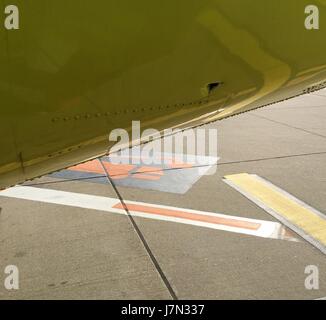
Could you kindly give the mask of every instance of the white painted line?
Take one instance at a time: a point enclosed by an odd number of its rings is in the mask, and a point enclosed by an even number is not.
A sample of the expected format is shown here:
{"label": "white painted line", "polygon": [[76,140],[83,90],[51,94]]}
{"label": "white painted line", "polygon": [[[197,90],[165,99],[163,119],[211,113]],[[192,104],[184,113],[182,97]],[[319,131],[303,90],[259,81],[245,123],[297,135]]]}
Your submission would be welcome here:
{"label": "white painted line", "polygon": [[[126,201],[130,213],[134,216],[150,219],[184,224],[247,235],[266,238],[277,239],[282,239],[292,241],[297,241],[299,240],[286,234],[286,230],[280,223],[261,220],[251,219],[208,212],[164,206],[138,202]],[[119,199],[84,194],[61,191],[22,186],[18,186],[0,192],[0,196],[5,197],[36,201],[45,203],[76,207],[80,208],[126,215],[125,211],[121,206]]]}

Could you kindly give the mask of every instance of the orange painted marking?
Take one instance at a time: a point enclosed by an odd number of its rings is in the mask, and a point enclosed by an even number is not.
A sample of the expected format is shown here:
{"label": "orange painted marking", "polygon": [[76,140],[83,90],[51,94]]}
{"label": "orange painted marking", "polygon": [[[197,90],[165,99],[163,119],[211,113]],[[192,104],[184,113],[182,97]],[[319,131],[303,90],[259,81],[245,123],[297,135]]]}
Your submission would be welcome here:
{"label": "orange painted marking", "polygon": [[153,175],[141,174],[134,174],[133,173],[132,178],[144,180],[157,181],[161,179],[161,178],[162,177]]}
{"label": "orange painted marking", "polygon": [[[130,177],[137,179],[151,181],[159,181],[164,174],[163,168],[154,167],[146,166],[140,167],[133,175],[129,175],[131,171],[136,168],[136,165],[128,164],[117,164],[105,162],[103,164],[110,175],[112,179],[117,180],[124,179]],[[91,173],[106,175],[100,162],[96,159],[70,168],[67,170],[75,171]],[[194,167],[190,164],[177,162],[171,160],[170,167],[175,169],[182,168],[189,168]]]}
{"label": "orange painted marking", "polygon": [[[123,179],[128,177],[129,176],[129,172],[135,168],[135,166],[133,165],[119,164],[114,164],[106,162],[103,163],[113,180],[114,179]],[[98,160],[93,160],[86,163],[85,163],[69,168],[69,170],[76,171],[87,172],[101,174],[105,174],[105,173],[101,164]]]}
{"label": "orange painted marking", "polygon": [[88,172],[100,174],[105,174],[103,168],[98,160],[93,160],[70,168],[67,170],[77,171]]}
{"label": "orange painted marking", "polygon": [[[166,216],[185,219],[189,220],[202,222],[223,225],[231,227],[242,228],[252,230],[258,230],[262,224],[250,222],[238,220],[237,219],[217,217],[192,213],[184,211],[173,210],[142,205],[130,204],[126,204],[129,211],[140,212],[157,215]],[[117,203],[113,208],[118,209],[124,209],[121,203]]]}
{"label": "orange painted marking", "polygon": [[138,169],[136,173],[138,174],[147,173],[155,175],[159,175],[163,176],[164,174],[162,169],[161,168],[153,167],[140,167],[142,168]]}
{"label": "orange painted marking", "polygon": [[127,178],[129,176],[129,172],[135,168],[135,165],[119,164],[114,164],[106,162],[104,162],[104,165],[105,167],[108,171],[112,179],[116,180],[121,179]]}
{"label": "orange painted marking", "polygon": [[153,181],[157,181],[161,179],[161,178],[164,174],[163,170],[161,168],[153,167],[146,167],[144,166],[137,170],[136,174],[133,174],[132,177],[136,179],[147,180]]}
{"label": "orange painted marking", "polygon": [[194,166],[191,164],[183,163],[171,162],[170,167],[174,169],[192,168]]}

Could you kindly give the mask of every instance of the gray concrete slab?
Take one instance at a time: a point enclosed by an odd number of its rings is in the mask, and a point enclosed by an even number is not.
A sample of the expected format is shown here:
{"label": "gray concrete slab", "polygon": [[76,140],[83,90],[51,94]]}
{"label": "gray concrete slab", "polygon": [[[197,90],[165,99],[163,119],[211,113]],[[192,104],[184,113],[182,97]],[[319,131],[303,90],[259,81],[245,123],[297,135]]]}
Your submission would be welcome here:
{"label": "gray concrete slab", "polygon": [[[0,272],[7,264],[15,264],[20,268],[21,289],[10,293],[0,286],[0,299],[78,299],[169,299],[171,296],[136,234],[127,217],[98,211],[14,199],[0,198],[1,213],[0,218]],[[276,220],[222,181],[224,175],[246,172],[256,174],[266,179],[322,212],[326,213],[326,139],[322,136],[326,129],[325,117],[326,113],[324,92],[319,95],[304,96],[253,112],[212,124],[205,128],[218,128],[219,140],[215,150],[221,158],[215,174],[203,177],[184,195],[122,187],[117,188],[124,199],[191,209],[214,212],[272,221]],[[195,299],[312,299],[326,296],[326,260],[323,254],[308,243],[266,239],[198,227],[139,218],[134,218],[178,298]],[[46,177],[27,183],[42,188],[117,198],[114,190],[108,185],[90,183],[83,181],[66,181]],[[320,289],[315,291],[305,289],[305,267],[309,265],[317,265],[320,271]]]}
{"label": "gray concrete slab", "polygon": [[40,188],[51,189],[55,190],[71,192],[88,194],[92,195],[110,197],[116,198],[117,196],[115,192],[109,182],[106,184],[98,184],[94,185],[92,182],[91,174],[89,180],[86,179],[74,180],[73,181],[61,179],[55,179],[51,177],[46,176],[42,178],[37,179],[31,182],[26,182],[23,186],[30,186]]}
{"label": "gray concrete slab", "polygon": [[[326,117],[326,108],[311,108],[308,113],[306,108],[298,108],[294,110],[288,109],[279,109],[276,111],[270,109],[262,111],[257,111],[250,114],[252,116],[261,117],[266,120],[267,119],[272,122],[298,130],[302,129],[309,133],[315,129],[325,129]],[[293,112],[295,112],[295,116],[293,118]],[[326,102],[326,96],[325,99]]]}
{"label": "gray concrete slab", "polygon": [[[165,222],[156,222],[148,220],[142,220],[137,218],[137,222],[155,254],[161,266],[172,283],[177,295],[181,299],[315,299],[325,295],[326,291],[325,286],[326,278],[325,257],[318,251],[305,243],[286,242],[277,240],[258,239],[250,237],[187,226],[182,226]],[[319,267],[321,288],[317,291],[307,291],[304,285],[306,276],[304,272],[307,265],[315,265]]]}
{"label": "gray concrete slab", "polygon": [[326,89],[322,89],[322,90],[317,91],[311,94],[314,95],[321,96],[325,96],[326,98]]}
{"label": "gray concrete slab", "polygon": [[[253,299],[257,298],[276,299],[310,299],[326,295],[326,263],[324,255],[307,243],[296,243],[274,240],[259,240],[244,236],[222,232],[210,231],[194,227],[175,225],[165,222],[156,222],[136,219],[145,235],[181,298],[202,298]],[[162,203],[173,206],[274,221],[275,219],[222,182],[224,175],[246,172],[260,175],[322,212],[326,212],[326,166],[325,139],[321,137],[266,119],[255,117],[249,113],[208,126],[217,126],[220,132],[219,149],[220,163],[217,168],[217,173],[212,176],[205,176],[186,194],[180,197],[169,194],[145,192],[123,188],[118,188],[125,199],[156,203]],[[304,286],[304,272],[306,265],[319,265],[322,285],[319,292],[308,292]],[[310,109],[302,107],[298,121],[305,116],[312,125],[323,127],[320,120],[326,113],[325,108],[314,108]],[[286,123],[297,116],[297,109],[274,110],[270,107],[267,111],[262,109],[259,113],[267,117],[271,114],[275,117],[279,116]],[[305,101],[306,106],[310,101]]]}
{"label": "gray concrete slab", "polygon": [[[226,162],[250,160],[279,157],[322,152],[326,151],[326,140],[322,137],[318,136],[277,123],[273,122],[268,119],[257,118],[248,113],[232,119],[222,121],[218,124],[219,136],[219,154],[221,158],[221,162]],[[292,117],[291,111],[287,116]],[[275,110],[276,114],[281,111]]]}
{"label": "gray concrete slab", "polygon": [[[114,215],[102,212],[23,200],[0,198],[0,204],[2,208],[0,219],[0,265],[1,275],[5,276],[2,270],[8,265],[15,265],[19,268],[20,276],[20,290],[11,292],[0,286],[0,299],[167,299],[171,298],[142,244],[126,216]],[[105,196],[115,195],[110,186],[96,185],[96,191],[93,184],[85,183],[68,182],[48,185],[38,185],[38,187]],[[44,178],[34,183],[40,183],[49,178]]]}
{"label": "gray concrete slab", "polygon": [[[326,92],[326,90],[324,89],[311,94],[306,95],[302,95],[289,100],[286,100],[282,102],[269,106],[265,108],[281,109],[288,108],[298,108],[305,107],[309,106],[310,108],[321,107],[325,107],[325,101],[324,97]],[[308,98],[309,99],[309,103],[307,103]]]}
{"label": "gray concrete slab", "polygon": [[[173,283],[180,298],[205,299],[313,299],[326,294],[326,262],[323,254],[306,242],[296,243],[278,240],[256,239],[252,237],[177,225],[165,222],[156,222],[138,219],[136,220],[166,273]],[[223,165],[219,166],[216,175],[202,178],[189,193],[180,198],[166,194],[154,197],[149,194],[129,194],[130,190],[120,190],[126,199],[135,198],[141,201],[167,204],[175,206],[214,212],[219,212],[252,218],[275,221],[273,217],[247,200],[236,191],[225,185],[222,181],[224,175],[245,172],[258,174],[319,210],[326,212],[325,181],[326,175],[324,166],[326,155],[319,155]],[[304,286],[304,271],[307,265],[318,265],[320,272],[321,289],[317,292],[307,291]]]}
{"label": "gray concrete slab", "polygon": [[326,137],[326,130],[325,128],[321,128],[315,129],[317,128],[312,128],[308,130],[318,135]]}

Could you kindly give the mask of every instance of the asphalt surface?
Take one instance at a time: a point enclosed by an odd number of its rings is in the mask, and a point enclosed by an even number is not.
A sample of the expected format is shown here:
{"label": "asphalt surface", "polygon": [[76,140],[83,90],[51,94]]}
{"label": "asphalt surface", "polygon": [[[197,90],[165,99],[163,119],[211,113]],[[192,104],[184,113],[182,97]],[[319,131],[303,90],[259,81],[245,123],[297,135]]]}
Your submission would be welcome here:
{"label": "asphalt surface", "polygon": [[[119,215],[93,210],[4,197],[0,197],[0,284],[4,281],[6,276],[3,271],[7,265],[16,265],[19,269],[19,290],[9,291],[0,285],[0,299],[171,299],[175,296],[179,299],[318,299],[326,296],[326,256],[302,238],[299,242],[268,239],[170,222]],[[89,181],[61,181],[52,177],[45,177],[26,184],[41,188],[114,198],[118,198],[117,192],[125,200],[156,204],[270,221],[277,221],[272,216],[223,182],[223,176],[245,172],[261,176],[321,212],[326,212],[326,90],[211,124],[205,128],[219,128],[218,155],[220,160],[215,174],[203,176],[184,194],[179,194],[119,186],[115,191],[110,184],[93,183]],[[310,265],[319,267],[319,290],[307,290],[305,286],[305,268]]]}

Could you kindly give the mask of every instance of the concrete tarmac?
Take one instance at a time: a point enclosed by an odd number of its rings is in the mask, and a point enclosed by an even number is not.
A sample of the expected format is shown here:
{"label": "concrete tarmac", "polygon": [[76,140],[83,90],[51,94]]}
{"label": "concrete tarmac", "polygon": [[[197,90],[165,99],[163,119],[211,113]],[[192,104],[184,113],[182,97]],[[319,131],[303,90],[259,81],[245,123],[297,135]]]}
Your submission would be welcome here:
{"label": "concrete tarmac", "polygon": [[[154,264],[128,216],[90,209],[4,197],[0,197],[0,299],[172,299],[174,294],[180,299],[314,299],[326,297],[326,260],[324,254],[298,235],[299,242],[263,238],[166,221],[133,217],[139,230],[155,259]],[[124,200],[196,210],[267,221],[277,221],[274,217],[224,182],[223,176],[241,173],[256,174],[265,179],[321,212],[326,212],[326,89],[209,125],[205,128],[218,128],[219,137],[218,146],[219,163],[215,174],[201,177],[186,194],[177,194],[119,186],[118,191]],[[88,181],[63,181],[49,176],[24,184],[43,189],[63,191],[104,197],[117,198],[116,192],[109,183],[101,184]],[[19,290],[8,291],[2,284],[6,277],[4,271],[7,264],[19,267]],[[305,268],[311,264],[319,268],[319,290],[308,290],[305,286]]]}

